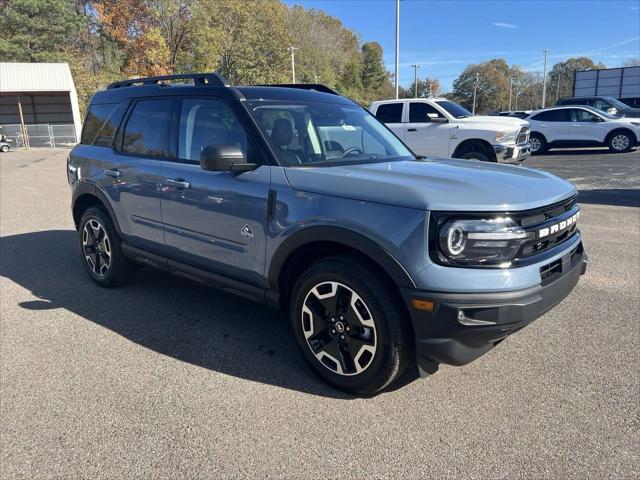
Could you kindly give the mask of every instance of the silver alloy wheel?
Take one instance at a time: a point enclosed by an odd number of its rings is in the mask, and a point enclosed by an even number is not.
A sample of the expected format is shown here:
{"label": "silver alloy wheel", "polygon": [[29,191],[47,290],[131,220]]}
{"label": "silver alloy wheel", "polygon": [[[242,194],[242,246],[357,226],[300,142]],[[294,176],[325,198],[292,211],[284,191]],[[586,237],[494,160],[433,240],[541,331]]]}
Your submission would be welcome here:
{"label": "silver alloy wheel", "polygon": [[620,151],[626,150],[629,146],[630,142],[629,137],[623,134],[619,134],[612,138],[611,144],[615,150]]}
{"label": "silver alloy wheel", "polygon": [[530,141],[530,149],[532,153],[538,151],[541,147],[541,143],[539,139],[535,137],[531,137],[529,143]]}
{"label": "silver alloy wheel", "polygon": [[370,310],[363,300],[353,289],[339,282],[322,282],[309,290],[304,301],[301,315],[302,329],[309,348],[318,361],[326,368],[339,375],[348,376],[360,374],[370,366],[375,356],[377,345],[377,333],[375,323]]}
{"label": "silver alloy wheel", "polygon": [[111,266],[111,260],[112,254],[110,241],[105,228],[97,219],[92,219],[86,222],[82,234],[82,246],[85,259],[87,263],[95,275],[99,277],[103,277],[107,275]]}

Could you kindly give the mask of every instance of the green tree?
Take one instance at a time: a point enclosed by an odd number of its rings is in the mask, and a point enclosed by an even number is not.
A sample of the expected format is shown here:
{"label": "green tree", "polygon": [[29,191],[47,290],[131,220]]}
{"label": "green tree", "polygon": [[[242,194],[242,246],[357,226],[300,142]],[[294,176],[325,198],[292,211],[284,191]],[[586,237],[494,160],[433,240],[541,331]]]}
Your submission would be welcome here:
{"label": "green tree", "polygon": [[368,96],[380,98],[389,83],[389,76],[383,60],[383,48],[376,42],[368,42],[362,45],[362,67],[361,80],[362,86]]}
{"label": "green tree", "polygon": [[68,53],[78,41],[80,32],[85,24],[83,18],[77,14],[75,4],[67,0],[12,0],[8,2],[3,2],[0,7],[0,57],[3,61],[24,62],[48,62],[65,61]]}
{"label": "green tree", "polygon": [[195,70],[219,71],[235,84],[276,83],[285,82],[290,76],[289,56],[287,48],[292,44],[285,25],[286,7],[277,0],[265,0],[258,2],[243,2],[239,0],[203,0],[193,6],[191,49],[190,57],[185,63]]}
{"label": "green tree", "polygon": [[471,110],[473,106],[474,88],[476,92],[476,113],[486,113],[503,109],[508,103],[508,96],[510,81],[511,69],[504,59],[495,59],[482,63],[469,65],[453,83],[453,96],[458,99],[467,108]]}
{"label": "green tree", "polygon": [[582,70],[597,69],[606,68],[604,64],[600,63],[595,63],[592,59],[585,57],[570,58],[565,61],[556,63],[552,68],[548,77],[547,93],[548,105],[552,105],[555,101],[551,99],[573,96],[573,86],[575,71]]}

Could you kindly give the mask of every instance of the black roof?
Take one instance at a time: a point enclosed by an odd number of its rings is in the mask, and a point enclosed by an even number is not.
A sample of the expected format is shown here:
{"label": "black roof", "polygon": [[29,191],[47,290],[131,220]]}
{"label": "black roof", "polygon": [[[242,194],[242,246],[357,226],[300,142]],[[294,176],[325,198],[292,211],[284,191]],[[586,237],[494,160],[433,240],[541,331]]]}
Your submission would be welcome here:
{"label": "black roof", "polygon": [[[91,103],[115,103],[124,99],[159,96],[208,95],[214,95],[241,100],[262,100],[337,103],[355,105],[353,101],[340,95],[330,88],[320,84],[295,84],[273,85],[239,86],[230,86],[227,80],[222,75],[214,73],[194,73],[140,78],[120,81],[112,83],[105,90],[97,92],[92,99]],[[178,81],[190,83],[170,83]]]}

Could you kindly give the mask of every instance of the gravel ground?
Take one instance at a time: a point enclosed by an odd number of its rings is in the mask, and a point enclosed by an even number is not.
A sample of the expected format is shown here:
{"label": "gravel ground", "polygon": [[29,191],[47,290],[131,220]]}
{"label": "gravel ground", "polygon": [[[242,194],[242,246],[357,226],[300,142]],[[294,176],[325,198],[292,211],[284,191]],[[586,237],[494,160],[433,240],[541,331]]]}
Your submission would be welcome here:
{"label": "gravel ground", "polygon": [[262,306],[150,270],[142,270],[132,284],[114,291],[96,287],[82,270],[69,211],[69,191],[65,177],[66,151],[36,150],[0,155],[0,411],[0,478],[229,478],[233,477],[340,478],[519,478],[639,478],[640,266],[640,154],[573,151],[556,152],[527,161],[528,166],[547,169],[577,183],[583,205],[581,225],[590,259],[588,273],[564,303],[469,366],[459,368],[443,366],[437,374],[425,380],[406,379],[403,386],[369,399],[353,398],[327,386],[303,364],[283,316]]}

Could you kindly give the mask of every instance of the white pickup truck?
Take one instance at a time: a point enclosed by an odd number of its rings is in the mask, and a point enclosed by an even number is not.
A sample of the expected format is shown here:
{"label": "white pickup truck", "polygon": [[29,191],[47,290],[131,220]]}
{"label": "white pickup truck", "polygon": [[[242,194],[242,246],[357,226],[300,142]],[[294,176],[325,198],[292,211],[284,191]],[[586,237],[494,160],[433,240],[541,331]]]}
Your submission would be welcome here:
{"label": "white pickup truck", "polygon": [[430,157],[448,157],[508,163],[519,163],[530,156],[529,135],[530,131],[528,122],[515,117],[475,116],[459,105],[447,99],[435,98],[425,98],[377,101],[372,104],[370,110],[377,118],[388,126],[415,154]]}

